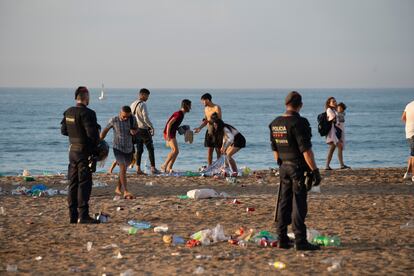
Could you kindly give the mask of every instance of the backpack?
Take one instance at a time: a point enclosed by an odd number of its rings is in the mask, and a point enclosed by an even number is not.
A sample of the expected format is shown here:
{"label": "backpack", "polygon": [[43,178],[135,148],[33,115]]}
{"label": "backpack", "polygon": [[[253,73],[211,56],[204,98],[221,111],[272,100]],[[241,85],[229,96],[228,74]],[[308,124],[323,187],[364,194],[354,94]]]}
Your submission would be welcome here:
{"label": "backpack", "polygon": [[318,126],[318,131],[321,136],[327,136],[332,126],[332,122],[330,121],[328,121],[327,114],[325,111],[317,116]]}

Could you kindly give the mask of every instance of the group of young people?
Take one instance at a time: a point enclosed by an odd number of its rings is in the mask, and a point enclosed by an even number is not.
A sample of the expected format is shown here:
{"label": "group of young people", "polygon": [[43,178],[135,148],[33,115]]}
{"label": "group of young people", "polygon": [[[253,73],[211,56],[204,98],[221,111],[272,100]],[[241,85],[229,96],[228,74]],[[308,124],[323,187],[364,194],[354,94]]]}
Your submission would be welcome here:
{"label": "group of young people", "polygon": [[[118,115],[110,119],[107,125],[100,134],[100,139],[104,140],[110,129],[113,129],[113,150],[116,161],[113,162],[109,171],[111,174],[117,164],[119,167],[119,179],[118,184],[115,190],[116,195],[122,196],[127,199],[132,199],[134,196],[128,191],[126,174],[128,166],[136,164],[136,171],[139,176],[144,174],[141,168],[141,160],[145,144],[148,151],[151,165],[151,174],[155,174],[164,173],[169,174],[174,173],[173,168],[175,162],[179,154],[179,148],[176,137],[186,113],[190,112],[191,108],[191,101],[187,99],[182,100],[180,109],[173,113],[167,121],[163,132],[163,136],[170,150],[164,162],[160,167],[161,171],[156,168],[153,140],[155,130],[150,120],[146,103],[150,95],[150,91],[144,88],[139,91],[138,98],[129,106],[123,106]],[[204,107],[204,117],[199,127],[194,129],[194,133],[200,133],[203,128],[207,126],[205,136],[204,145],[207,149],[207,166],[212,164],[214,150],[219,158],[224,154],[226,154],[233,176],[237,176],[238,172],[236,161],[233,156],[241,149],[246,146],[246,139],[236,128],[226,123],[222,119],[222,112],[220,106],[212,102],[212,96],[208,93],[201,95],[201,102]]]}

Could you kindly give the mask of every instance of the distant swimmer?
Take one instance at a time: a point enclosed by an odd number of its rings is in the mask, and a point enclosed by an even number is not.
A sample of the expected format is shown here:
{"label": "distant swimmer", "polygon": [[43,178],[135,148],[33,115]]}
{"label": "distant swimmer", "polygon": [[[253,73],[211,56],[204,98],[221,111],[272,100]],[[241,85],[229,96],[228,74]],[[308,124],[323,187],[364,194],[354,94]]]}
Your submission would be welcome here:
{"label": "distant swimmer", "polygon": [[194,133],[199,133],[203,127],[204,128],[207,124],[207,130],[205,136],[204,146],[208,148],[207,155],[207,164],[210,165],[212,164],[214,150],[215,150],[218,158],[221,156],[220,150],[222,146],[222,141],[220,138],[218,141],[214,135],[213,119],[222,119],[222,115],[221,108],[219,105],[213,103],[211,94],[207,93],[201,96],[201,101],[205,108],[204,110],[205,116],[202,123],[199,127],[194,129]]}
{"label": "distant swimmer", "polygon": [[173,113],[168,120],[165,126],[164,131],[164,138],[167,144],[171,149],[170,153],[168,154],[166,159],[164,163],[161,167],[162,170],[167,173],[173,173],[173,166],[177,158],[179,153],[179,149],[177,141],[176,136],[177,131],[181,124],[184,118],[185,113],[190,112],[191,108],[191,101],[187,99],[183,99],[181,103],[181,109]]}

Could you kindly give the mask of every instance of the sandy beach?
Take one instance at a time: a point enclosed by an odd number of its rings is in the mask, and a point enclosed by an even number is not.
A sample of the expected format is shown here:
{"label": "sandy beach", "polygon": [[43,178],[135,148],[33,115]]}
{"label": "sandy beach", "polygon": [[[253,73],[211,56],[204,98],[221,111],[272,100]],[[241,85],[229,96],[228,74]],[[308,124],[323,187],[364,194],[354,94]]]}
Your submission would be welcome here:
{"label": "sandy beach", "polygon": [[[169,233],[187,238],[195,232],[221,224],[226,235],[232,235],[241,227],[274,231],[272,220],[278,179],[271,171],[259,171],[247,177],[240,177],[235,185],[223,179],[184,177],[128,176],[130,190],[137,196],[134,200],[113,200],[116,175],[96,174],[93,181],[108,184],[107,187],[93,188],[90,204],[92,213],[102,211],[111,215],[109,223],[97,225],[70,225],[68,221],[66,196],[32,197],[25,195],[11,195],[11,191],[20,184],[29,187],[41,183],[55,189],[63,189],[67,186],[63,176],[37,176],[34,182],[26,182],[20,177],[1,177],[0,216],[0,274],[5,274],[9,270],[16,270],[18,275],[118,275],[125,272],[137,275],[169,275],[203,273],[207,275],[228,275],[232,274],[253,275],[284,274],[288,275],[307,274],[315,275],[333,273],[339,274],[412,275],[414,271],[414,228],[399,228],[414,218],[414,186],[402,179],[404,168],[365,169],[322,171],[323,180],[320,194],[310,193],[308,199],[307,226],[327,235],[338,235],[342,241],[340,247],[324,247],[319,251],[310,253],[259,246],[250,242],[246,248],[224,242],[190,248],[183,245],[165,245],[162,239],[162,234],[154,233],[153,229],[140,230],[134,236],[121,229],[132,219],[149,222],[153,226],[168,224]],[[212,188],[219,192],[227,192],[232,197],[197,200],[177,198],[189,190],[198,188]],[[287,268],[277,269],[268,264],[276,261],[283,262]],[[235,198],[242,204],[229,204]],[[91,251],[87,250],[87,242],[92,242]],[[254,212],[246,212],[247,207],[254,208]],[[340,264],[332,268],[333,262]]]}

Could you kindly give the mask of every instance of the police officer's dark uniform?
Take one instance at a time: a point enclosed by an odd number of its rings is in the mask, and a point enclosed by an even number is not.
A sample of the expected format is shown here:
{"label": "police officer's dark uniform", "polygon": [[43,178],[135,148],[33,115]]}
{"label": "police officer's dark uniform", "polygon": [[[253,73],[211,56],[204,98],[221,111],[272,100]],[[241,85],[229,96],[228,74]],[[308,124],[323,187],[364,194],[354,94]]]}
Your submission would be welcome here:
{"label": "police officer's dark uniform", "polygon": [[[88,203],[92,188],[92,173],[89,164],[89,158],[96,153],[96,149],[99,142],[99,125],[98,125],[95,112],[83,104],[77,102],[77,105],[68,109],[64,113],[64,117],[61,123],[61,133],[66,136],[69,136],[70,147],[69,156],[68,177],[69,183],[68,200],[70,219],[70,223],[77,223],[79,217],[79,223],[99,223],[99,221],[92,219],[89,215],[89,207]],[[79,87],[75,93],[75,100],[83,89],[87,91],[87,87]]]}
{"label": "police officer's dark uniform", "polygon": [[[290,248],[290,241],[287,235],[288,224],[292,224],[292,228],[295,235],[295,239],[296,249],[303,250],[315,250],[320,248],[307,242],[306,231],[305,218],[307,214],[307,190],[304,184],[304,173],[309,170],[303,155],[304,152],[310,150],[312,146],[311,141],[311,129],[308,120],[300,116],[298,112],[286,111],[285,115],[276,118],[269,126],[272,150],[277,152],[278,156],[278,163],[280,167],[279,173],[280,177],[280,192],[278,213],[277,216],[276,231],[280,239],[279,247],[284,248]],[[286,105],[291,104],[292,98],[301,104],[302,102],[300,94],[296,92],[290,92],[286,98]],[[315,172],[319,178],[318,186],[320,181],[319,171]]]}

